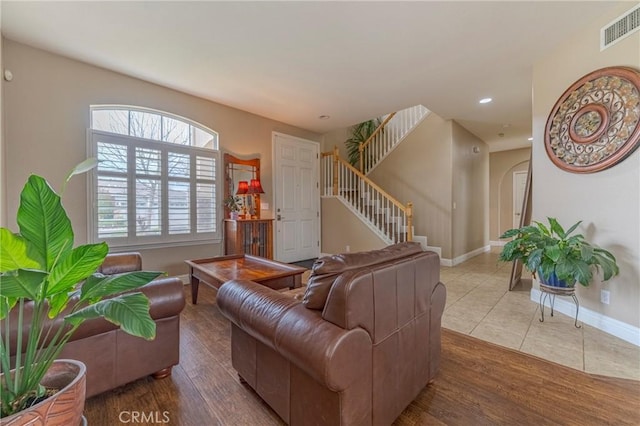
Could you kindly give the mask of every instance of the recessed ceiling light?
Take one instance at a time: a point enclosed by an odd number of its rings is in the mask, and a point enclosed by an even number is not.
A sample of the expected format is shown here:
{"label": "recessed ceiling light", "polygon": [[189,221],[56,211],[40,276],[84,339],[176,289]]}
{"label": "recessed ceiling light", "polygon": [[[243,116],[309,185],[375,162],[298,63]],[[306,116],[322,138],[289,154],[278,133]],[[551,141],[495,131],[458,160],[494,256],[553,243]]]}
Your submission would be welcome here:
{"label": "recessed ceiling light", "polygon": [[490,103],[492,100],[492,98],[484,98],[480,100],[479,103],[482,104]]}
{"label": "recessed ceiling light", "polygon": [[326,120],[330,118],[330,116],[328,115],[320,115],[318,118],[322,120]]}
{"label": "recessed ceiling light", "polygon": [[528,140],[528,141],[532,141],[533,139],[533,137],[529,137]]}

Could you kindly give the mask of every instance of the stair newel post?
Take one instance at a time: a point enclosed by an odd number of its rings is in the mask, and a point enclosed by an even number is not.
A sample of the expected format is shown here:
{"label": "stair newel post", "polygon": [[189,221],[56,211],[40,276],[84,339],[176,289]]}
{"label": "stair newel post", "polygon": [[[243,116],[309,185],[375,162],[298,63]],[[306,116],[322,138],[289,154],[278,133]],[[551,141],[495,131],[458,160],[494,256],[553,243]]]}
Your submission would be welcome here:
{"label": "stair newel post", "polygon": [[406,209],[407,227],[408,227],[407,232],[407,241],[412,241],[413,239],[413,224],[412,226],[413,218],[413,203],[408,201]]}
{"label": "stair newel post", "polygon": [[339,161],[339,151],[337,146],[338,145],[334,146],[333,159],[333,195],[336,196],[338,195],[338,183]]}
{"label": "stair newel post", "polygon": [[363,154],[364,148],[364,143],[360,143],[358,148],[359,152],[359,171],[362,173],[364,173],[364,152]]}

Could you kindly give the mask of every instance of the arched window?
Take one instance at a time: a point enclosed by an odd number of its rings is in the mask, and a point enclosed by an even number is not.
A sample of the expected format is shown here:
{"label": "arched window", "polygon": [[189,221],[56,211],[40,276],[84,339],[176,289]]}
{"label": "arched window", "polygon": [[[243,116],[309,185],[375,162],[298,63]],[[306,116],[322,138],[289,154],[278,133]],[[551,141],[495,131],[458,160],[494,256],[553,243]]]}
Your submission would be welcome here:
{"label": "arched window", "polygon": [[90,189],[93,209],[89,209],[90,239],[94,241],[107,241],[113,246],[154,246],[194,243],[218,239],[217,212],[217,185],[219,158],[217,133],[193,121],[168,113],[144,108],[127,106],[101,105],[91,107],[89,155],[98,158],[98,166],[92,174]]}

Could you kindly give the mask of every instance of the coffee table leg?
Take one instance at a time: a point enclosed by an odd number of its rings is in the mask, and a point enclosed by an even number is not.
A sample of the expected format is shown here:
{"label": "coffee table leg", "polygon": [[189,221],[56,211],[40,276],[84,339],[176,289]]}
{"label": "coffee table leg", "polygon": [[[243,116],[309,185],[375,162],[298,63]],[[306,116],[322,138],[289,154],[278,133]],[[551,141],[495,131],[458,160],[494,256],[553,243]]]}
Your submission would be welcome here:
{"label": "coffee table leg", "polygon": [[192,304],[196,305],[197,301],[198,293],[200,279],[196,278],[192,273],[191,278],[191,284],[192,300]]}
{"label": "coffee table leg", "polygon": [[293,288],[298,288],[302,286],[302,274],[297,275],[293,276]]}

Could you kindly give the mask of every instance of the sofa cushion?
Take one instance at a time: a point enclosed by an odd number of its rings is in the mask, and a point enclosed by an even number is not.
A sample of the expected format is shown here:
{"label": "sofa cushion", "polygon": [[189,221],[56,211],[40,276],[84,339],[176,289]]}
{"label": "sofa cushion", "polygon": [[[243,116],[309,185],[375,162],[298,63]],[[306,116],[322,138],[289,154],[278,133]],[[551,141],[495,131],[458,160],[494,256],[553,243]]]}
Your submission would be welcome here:
{"label": "sofa cushion", "polygon": [[344,272],[391,261],[415,254],[422,251],[420,244],[413,242],[405,242],[389,246],[382,249],[365,252],[351,253],[346,253],[335,255],[322,257],[314,263],[305,294],[303,298],[303,304],[309,309],[323,310],[331,288],[337,277]]}

